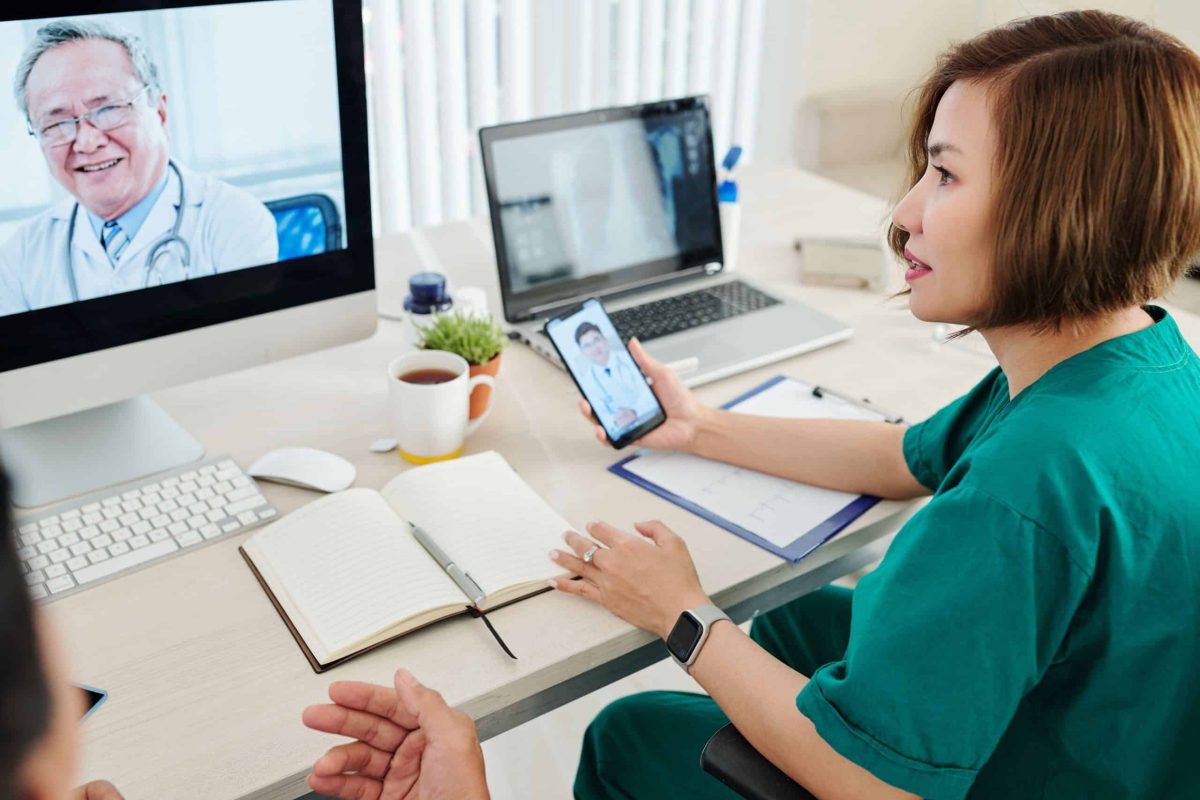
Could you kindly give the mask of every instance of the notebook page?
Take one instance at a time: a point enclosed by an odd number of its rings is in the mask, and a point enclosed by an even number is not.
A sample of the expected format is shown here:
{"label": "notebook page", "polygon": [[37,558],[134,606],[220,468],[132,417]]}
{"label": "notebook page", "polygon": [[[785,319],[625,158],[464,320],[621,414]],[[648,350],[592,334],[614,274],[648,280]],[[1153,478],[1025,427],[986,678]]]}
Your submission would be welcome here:
{"label": "notebook page", "polygon": [[454,562],[460,565],[489,596],[517,584],[541,581],[565,573],[548,558],[549,549],[563,548],[562,533],[572,527],[527,484],[498,453],[492,451],[412,469],[395,478],[380,492],[396,513],[425,529]]}
{"label": "notebook page", "polygon": [[320,499],[288,515],[250,538],[244,547],[312,649],[324,651],[328,661],[354,651],[364,641],[422,611],[445,605],[467,605],[462,592],[411,536],[407,527],[377,492],[365,489],[352,489]]}

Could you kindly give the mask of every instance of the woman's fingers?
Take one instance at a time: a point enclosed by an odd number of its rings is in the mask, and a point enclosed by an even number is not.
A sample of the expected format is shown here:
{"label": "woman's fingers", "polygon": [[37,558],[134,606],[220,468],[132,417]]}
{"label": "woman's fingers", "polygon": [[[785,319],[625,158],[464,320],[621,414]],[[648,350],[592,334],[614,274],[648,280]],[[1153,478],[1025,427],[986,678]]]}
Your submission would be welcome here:
{"label": "woman's fingers", "polygon": [[399,723],[410,728],[415,727],[416,723],[415,719],[403,719],[394,688],[356,681],[335,681],[329,686],[328,695],[335,704],[349,708],[367,712]]}
{"label": "woman's fingers", "polygon": [[577,595],[593,602],[601,603],[601,595],[597,586],[593,583],[585,579],[574,580],[558,578],[551,581],[554,588],[565,593]]}
{"label": "woman's fingers", "polygon": [[312,771],[314,775],[324,777],[336,776],[345,773],[355,773],[371,778],[382,779],[388,770],[392,754],[372,747],[360,741],[333,747],[314,764]]}
{"label": "woman's fingers", "polygon": [[638,522],[634,522],[634,528],[641,534],[652,541],[657,545],[661,547],[674,543],[679,537],[661,521],[655,520],[654,521]]}
{"label": "woman's fingers", "polygon": [[589,534],[598,541],[609,547],[613,547],[632,538],[629,534],[605,522],[599,521],[589,523],[586,527]]}

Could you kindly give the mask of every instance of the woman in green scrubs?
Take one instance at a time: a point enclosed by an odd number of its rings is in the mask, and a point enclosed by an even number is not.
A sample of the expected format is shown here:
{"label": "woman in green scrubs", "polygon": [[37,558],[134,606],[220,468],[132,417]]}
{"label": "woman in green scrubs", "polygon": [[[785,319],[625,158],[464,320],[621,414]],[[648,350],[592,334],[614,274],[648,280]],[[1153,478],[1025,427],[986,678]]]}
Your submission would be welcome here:
{"label": "woman in green scrubs", "polygon": [[[894,211],[891,243],[906,264],[912,314],[922,320],[966,324],[981,332],[1000,365],[968,394],[912,428],[865,422],[762,419],[707,408],[635,343],[631,348],[669,415],[640,445],[685,451],[813,484],[889,498],[933,497],[901,530],[881,565],[852,591],[830,587],[759,617],[748,636],[732,623],[716,622],[689,670],[708,695],[652,691],[608,706],[587,730],[575,790],[577,798],[732,797],[697,765],[707,737],[729,721],[765,756],[820,798],[1132,798],[1200,797],[1200,364],[1167,312],[1148,303],[1168,290],[1200,250],[1200,60],[1178,41],[1136,21],[1098,12],[1071,12],[1013,23],[956,46],[943,55],[920,95],[910,142],[911,189]],[[598,521],[554,557],[583,580],[555,582],[557,589],[578,595],[665,639],[682,611],[709,605],[683,539],[658,522],[638,523],[632,533]]]}

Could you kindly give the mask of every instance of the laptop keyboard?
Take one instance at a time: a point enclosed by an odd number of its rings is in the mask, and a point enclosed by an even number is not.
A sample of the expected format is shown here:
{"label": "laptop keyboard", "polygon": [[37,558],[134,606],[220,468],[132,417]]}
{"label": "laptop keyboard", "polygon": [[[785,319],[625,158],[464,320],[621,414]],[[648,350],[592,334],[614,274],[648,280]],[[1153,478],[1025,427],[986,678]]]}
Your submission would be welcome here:
{"label": "laptop keyboard", "polygon": [[641,341],[647,341],[778,304],[779,300],[740,281],[732,281],[712,287],[612,312],[610,316],[622,340],[626,341],[635,336]]}

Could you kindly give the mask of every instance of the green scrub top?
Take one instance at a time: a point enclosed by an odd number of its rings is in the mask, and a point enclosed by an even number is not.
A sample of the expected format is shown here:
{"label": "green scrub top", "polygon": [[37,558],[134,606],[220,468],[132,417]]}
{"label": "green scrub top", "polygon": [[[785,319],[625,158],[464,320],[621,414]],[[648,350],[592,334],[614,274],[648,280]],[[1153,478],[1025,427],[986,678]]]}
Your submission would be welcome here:
{"label": "green scrub top", "polygon": [[965,396],[905,433],[904,454],[912,474],[936,494],[900,531],[880,567],[862,580],[854,594],[849,645],[843,658],[818,669],[796,703],[834,750],[891,784],[927,798],[1200,798],[1200,362],[1163,308],[1146,307],[1157,324],[1096,346],[1057,365],[1012,400],[1005,375],[997,368]]}

